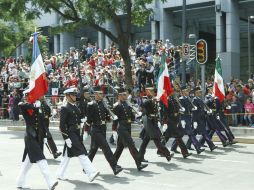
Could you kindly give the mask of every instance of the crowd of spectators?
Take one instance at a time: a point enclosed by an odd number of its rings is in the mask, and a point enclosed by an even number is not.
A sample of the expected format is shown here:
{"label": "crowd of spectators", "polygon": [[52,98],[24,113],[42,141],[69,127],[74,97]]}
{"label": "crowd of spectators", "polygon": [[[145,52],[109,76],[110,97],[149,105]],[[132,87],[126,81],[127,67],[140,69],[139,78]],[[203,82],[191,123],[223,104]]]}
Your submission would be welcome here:
{"label": "crowd of spectators", "polygon": [[[81,75],[82,82],[82,86],[94,86],[98,85],[103,86],[108,85],[112,87],[125,85],[125,77],[124,62],[116,45],[112,42],[109,47],[105,49],[99,48],[97,44],[88,43],[80,50],[71,48],[69,52],[53,54],[54,55],[43,54],[43,59],[45,66],[49,86],[47,96],[50,103],[55,109],[59,109],[59,104],[61,106],[63,90],[71,86],[78,86],[80,80],[79,75]],[[141,104],[144,93],[144,87],[148,84],[155,84],[158,76],[161,62],[162,47],[166,49],[167,57],[166,62],[167,62],[171,79],[176,80],[179,73],[181,58],[181,50],[179,46],[174,46],[167,40],[163,42],[162,40],[140,40],[133,46],[128,47],[132,66],[133,89],[128,89],[130,96],[137,104]],[[22,56],[16,58],[12,57],[2,57],[0,60],[0,117],[4,119],[18,120],[19,111],[17,106],[22,97],[22,91],[28,87],[29,79],[30,63],[27,63]],[[226,102],[231,105],[232,125],[252,125],[253,121],[254,105],[254,84],[253,79],[249,79],[247,84],[240,80],[231,78],[233,79],[225,85],[226,91]],[[195,81],[191,78],[187,81],[191,89],[200,84],[200,81]],[[213,83],[212,79],[205,82],[207,86]],[[53,113],[57,111],[53,110]]]}

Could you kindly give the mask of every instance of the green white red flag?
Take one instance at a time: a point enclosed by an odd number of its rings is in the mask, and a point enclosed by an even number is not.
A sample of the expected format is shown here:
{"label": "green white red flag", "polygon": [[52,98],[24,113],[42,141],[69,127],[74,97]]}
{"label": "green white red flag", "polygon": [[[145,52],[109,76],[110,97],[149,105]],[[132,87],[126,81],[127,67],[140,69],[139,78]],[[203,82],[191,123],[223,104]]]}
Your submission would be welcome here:
{"label": "green white red flag", "polygon": [[224,100],[225,96],[224,84],[222,76],[221,59],[218,57],[216,60],[215,74],[214,77],[213,94],[215,96],[219,98],[220,102],[222,102]]}

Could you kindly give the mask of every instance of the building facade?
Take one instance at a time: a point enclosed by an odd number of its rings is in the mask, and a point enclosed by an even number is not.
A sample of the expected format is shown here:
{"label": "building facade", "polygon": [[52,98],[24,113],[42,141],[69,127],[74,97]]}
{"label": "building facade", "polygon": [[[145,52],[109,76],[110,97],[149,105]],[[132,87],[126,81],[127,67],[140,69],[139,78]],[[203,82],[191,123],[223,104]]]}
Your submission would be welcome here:
{"label": "building facade", "polygon": [[[252,57],[251,70],[249,72],[248,59],[248,18],[254,15],[254,0],[187,0],[186,15],[186,41],[193,45],[197,39],[205,39],[208,44],[208,64],[215,64],[215,59],[218,54],[222,58],[223,76],[227,82],[232,76],[236,78],[247,79],[249,74],[254,72],[254,20],[250,25],[250,30],[252,39],[251,43],[253,47],[251,53]],[[154,0],[153,4],[149,5],[153,8],[154,13],[143,27],[133,27],[131,40],[134,45],[136,40],[145,39],[160,39],[164,40],[169,39],[172,44],[178,45],[182,45],[182,0],[169,0],[163,4],[160,0]],[[85,27],[73,33],[64,32],[59,34],[49,35],[49,49],[51,53],[55,53],[69,51],[69,47],[82,48],[81,36],[87,42],[98,43],[99,47],[103,48],[107,47],[110,41],[105,35],[89,27]],[[46,34],[49,28],[61,24],[61,20],[57,14],[45,14],[36,22]],[[114,32],[114,25],[109,21],[103,25],[108,29]],[[17,50],[17,55],[22,54],[23,49],[22,47]],[[189,36],[194,36],[194,38],[189,38]]]}

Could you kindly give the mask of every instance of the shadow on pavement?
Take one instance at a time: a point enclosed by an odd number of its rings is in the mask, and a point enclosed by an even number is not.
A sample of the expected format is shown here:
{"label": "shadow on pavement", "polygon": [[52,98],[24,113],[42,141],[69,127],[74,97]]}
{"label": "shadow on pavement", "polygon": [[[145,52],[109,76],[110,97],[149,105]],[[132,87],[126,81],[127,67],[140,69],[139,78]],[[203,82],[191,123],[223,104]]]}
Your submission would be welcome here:
{"label": "shadow on pavement", "polygon": [[126,177],[122,177],[121,174],[122,173],[117,174],[120,176],[116,176],[112,174],[100,174],[100,177],[103,179],[96,179],[97,181],[101,181],[112,184],[129,184],[129,181],[132,180]]}
{"label": "shadow on pavement", "polygon": [[139,171],[135,168],[124,168],[123,172],[128,173],[130,175],[137,176],[152,177],[157,174],[160,174],[158,173],[157,173],[145,170],[145,169],[141,171]]}
{"label": "shadow on pavement", "polygon": [[210,159],[214,159],[217,157],[213,156],[212,156],[201,154],[197,155],[199,154],[192,154],[191,156],[195,158],[199,158],[204,159],[208,158]]}
{"label": "shadow on pavement", "polygon": [[87,183],[83,181],[77,180],[73,180],[67,179],[64,181],[66,181],[70,183],[75,185],[74,189],[77,190],[85,190],[83,189],[88,190],[108,190],[101,185],[96,183]]}
{"label": "shadow on pavement", "polygon": [[186,170],[184,170],[184,171],[196,173],[204,174],[209,175],[214,175],[212,173],[208,173],[200,170],[190,169]]}
{"label": "shadow on pavement", "polygon": [[202,164],[202,160],[198,159],[195,159],[191,158],[192,155],[186,159],[180,157],[176,157],[172,158],[175,159],[180,162],[187,163],[193,163]]}

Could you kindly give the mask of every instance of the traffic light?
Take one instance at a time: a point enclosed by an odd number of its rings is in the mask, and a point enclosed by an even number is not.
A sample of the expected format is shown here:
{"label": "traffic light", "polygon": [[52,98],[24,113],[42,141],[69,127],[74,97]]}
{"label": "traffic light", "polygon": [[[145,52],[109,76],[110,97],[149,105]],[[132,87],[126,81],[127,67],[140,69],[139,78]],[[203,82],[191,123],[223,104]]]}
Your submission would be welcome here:
{"label": "traffic light", "polygon": [[203,64],[206,63],[207,59],[207,44],[205,40],[201,39],[202,40],[198,40],[196,44],[196,59],[199,64]]}

